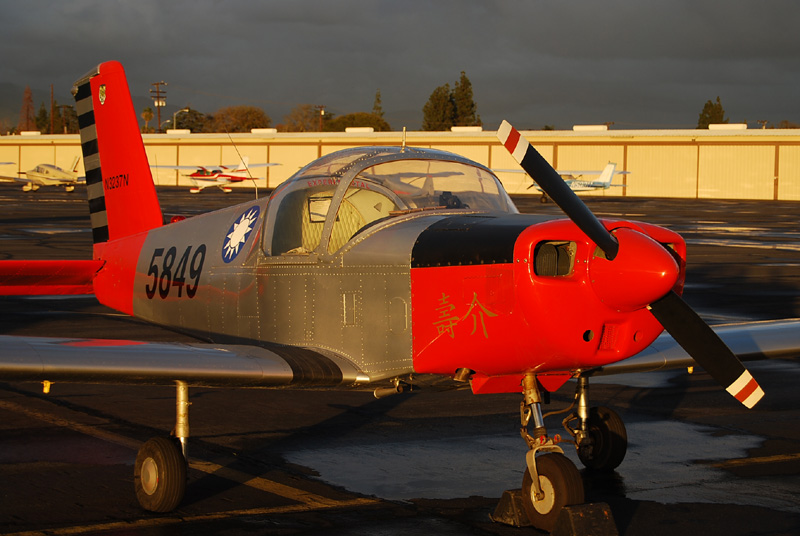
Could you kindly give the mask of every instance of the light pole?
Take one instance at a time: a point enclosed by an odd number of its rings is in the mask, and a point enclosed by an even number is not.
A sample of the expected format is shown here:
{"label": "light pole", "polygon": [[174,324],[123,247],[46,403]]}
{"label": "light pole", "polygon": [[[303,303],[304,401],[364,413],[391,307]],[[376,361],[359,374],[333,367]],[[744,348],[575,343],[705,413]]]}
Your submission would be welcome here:
{"label": "light pole", "polygon": [[173,118],[172,127],[173,129],[177,129],[177,125],[176,118],[177,114],[183,112],[189,112],[190,108],[186,107],[188,108],[181,109],[173,113]]}
{"label": "light pole", "polygon": [[323,105],[318,105],[314,107],[319,110],[319,131],[322,132],[323,130],[323,120],[325,113],[325,106]]}

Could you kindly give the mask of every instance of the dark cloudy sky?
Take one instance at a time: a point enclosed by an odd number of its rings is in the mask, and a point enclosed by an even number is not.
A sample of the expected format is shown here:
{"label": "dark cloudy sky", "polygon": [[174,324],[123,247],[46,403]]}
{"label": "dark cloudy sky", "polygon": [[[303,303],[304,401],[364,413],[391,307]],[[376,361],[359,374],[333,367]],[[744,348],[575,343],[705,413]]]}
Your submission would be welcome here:
{"label": "dark cloudy sky", "polygon": [[49,86],[54,83],[58,100],[64,102],[73,81],[104,60],[116,59],[124,63],[134,95],[148,97],[151,82],[167,81],[168,104],[212,113],[223,106],[246,104],[261,106],[277,124],[293,106],[306,103],[323,105],[336,114],[371,110],[376,91],[380,89],[386,117],[395,130],[420,128],[424,103],[437,86],[456,83],[462,69],[471,80],[478,111],[487,129],[494,129],[504,117],[522,128],[615,122],[614,128],[693,128],[704,103],[719,96],[731,122],[800,121],[800,1],[681,0],[655,1],[544,0],[303,0],[269,1],[157,0],[72,0],[68,1],[0,0],[0,84],[34,88],[36,104],[49,98]]}

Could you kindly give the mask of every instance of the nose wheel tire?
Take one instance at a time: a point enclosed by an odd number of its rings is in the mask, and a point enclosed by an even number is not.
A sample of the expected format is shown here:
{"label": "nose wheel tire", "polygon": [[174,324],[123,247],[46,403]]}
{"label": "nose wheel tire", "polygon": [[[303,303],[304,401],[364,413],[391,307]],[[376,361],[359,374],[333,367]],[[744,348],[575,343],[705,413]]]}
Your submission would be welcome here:
{"label": "nose wheel tire", "polygon": [[140,504],[145,510],[162,513],[174,510],[180,503],[184,496],[186,485],[186,462],[183,456],[179,443],[171,438],[160,437],[150,439],[140,448],[135,462],[134,479],[136,496]]}
{"label": "nose wheel tire", "polygon": [[522,485],[523,506],[530,522],[535,527],[542,530],[551,531],[555,524],[559,513],[564,506],[584,503],[584,488],[580,474],[574,464],[561,453],[549,453],[536,457],[536,467],[540,484],[544,497],[540,500],[536,500],[532,477],[528,469],[525,473]]}
{"label": "nose wheel tire", "polygon": [[607,407],[590,407],[587,431],[589,435],[589,440],[577,445],[577,452],[580,460],[587,468],[600,471],[611,471],[620,465],[626,455],[627,447],[627,433],[623,422],[617,413]]}

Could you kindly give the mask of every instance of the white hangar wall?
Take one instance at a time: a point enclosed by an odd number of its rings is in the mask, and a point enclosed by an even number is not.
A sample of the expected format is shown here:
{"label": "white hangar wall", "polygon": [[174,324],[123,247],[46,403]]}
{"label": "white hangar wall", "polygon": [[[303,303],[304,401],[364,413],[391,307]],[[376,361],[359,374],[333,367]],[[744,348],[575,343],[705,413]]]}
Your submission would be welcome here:
{"label": "white hangar wall", "polygon": [[[616,162],[618,171],[628,171],[623,175],[616,175],[613,181],[626,186],[585,194],[607,196],[800,200],[800,130],[730,130],[597,131],[528,131],[522,132],[557,170],[600,170],[609,162]],[[260,133],[245,134],[149,134],[143,136],[149,161],[154,166],[235,164],[245,155],[251,163],[277,163],[281,166],[253,168],[254,175],[265,178],[258,185],[273,188],[316,157],[344,148],[367,145],[402,145],[404,134],[400,132],[376,133]],[[67,168],[81,151],[78,135],[23,136],[0,136],[0,160],[17,163],[0,169],[0,174],[9,175],[30,169],[41,163],[52,163]],[[478,132],[407,132],[406,145],[432,148],[455,152],[496,170],[519,168],[490,131]],[[497,171],[510,193],[535,193],[526,174]],[[157,185],[190,186],[190,181],[176,170],[153,168],[153,177]],[[249,181],[238,186],[253,187]]]}

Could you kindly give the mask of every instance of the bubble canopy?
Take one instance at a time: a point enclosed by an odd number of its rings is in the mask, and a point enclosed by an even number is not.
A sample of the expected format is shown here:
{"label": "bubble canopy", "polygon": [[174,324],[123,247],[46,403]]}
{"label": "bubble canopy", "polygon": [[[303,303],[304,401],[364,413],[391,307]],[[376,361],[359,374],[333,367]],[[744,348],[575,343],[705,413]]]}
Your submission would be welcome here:
{"label": "bubble canopy", "polygon": [[265,249],[269,255],[294,255],[314,252],[331,254],[338,250],[363,228],[384,219],[416,212],[463,209],[471,212],[516,213],[516,208],[496,176],[487,168],[473,161],[451,153],[428,149],[389,147],[362,147],[335,152],[314,161],[299,171],[277,188],[269,200],[266,229],[273,231],[265,234]]}

